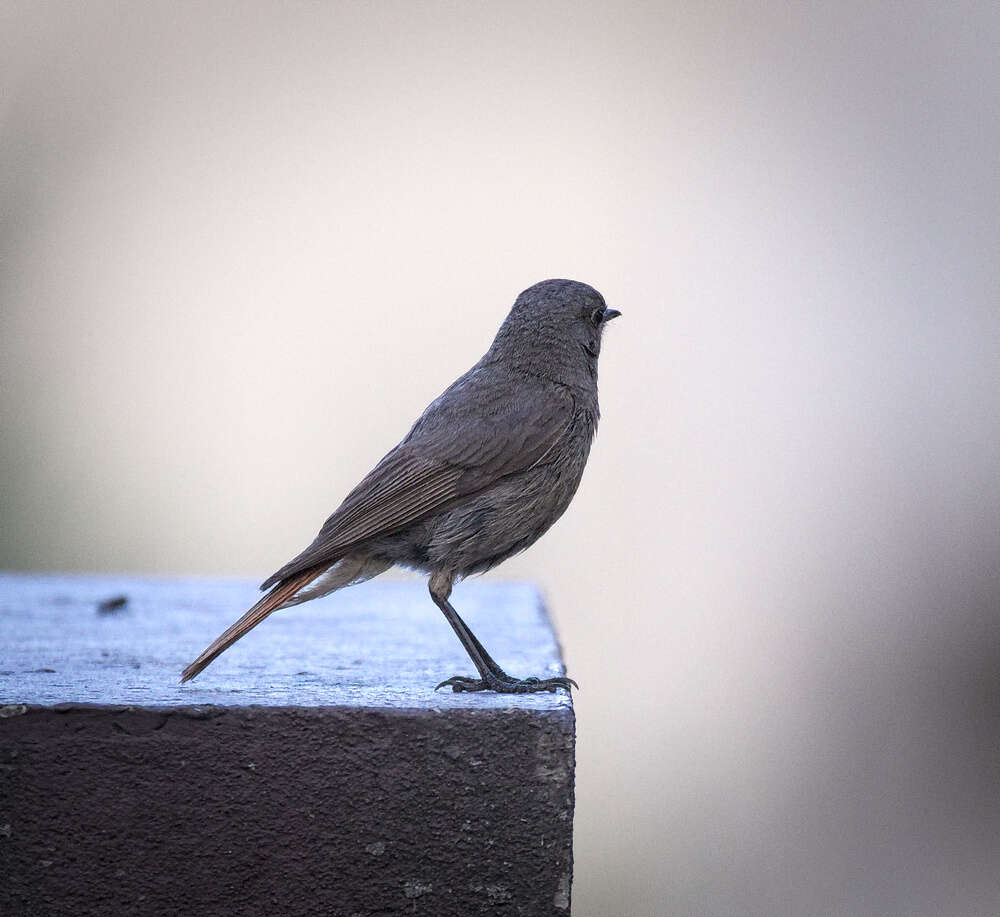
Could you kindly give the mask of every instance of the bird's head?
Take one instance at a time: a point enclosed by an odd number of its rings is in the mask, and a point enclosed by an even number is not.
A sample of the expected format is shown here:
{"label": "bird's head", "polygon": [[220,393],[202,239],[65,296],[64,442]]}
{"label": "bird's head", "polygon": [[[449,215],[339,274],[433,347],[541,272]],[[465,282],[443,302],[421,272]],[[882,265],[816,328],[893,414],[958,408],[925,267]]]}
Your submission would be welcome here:
{"label": "bird's head", "polygon": [[586,283],[562,279],[549,279],[531,286],[519,295],[498,333],[490,352],[498,358],[511,360],[528,369],[569,384],[596,377],[596,365],[606,324],[621,314],[618,310],[608,308],[602,295]]}

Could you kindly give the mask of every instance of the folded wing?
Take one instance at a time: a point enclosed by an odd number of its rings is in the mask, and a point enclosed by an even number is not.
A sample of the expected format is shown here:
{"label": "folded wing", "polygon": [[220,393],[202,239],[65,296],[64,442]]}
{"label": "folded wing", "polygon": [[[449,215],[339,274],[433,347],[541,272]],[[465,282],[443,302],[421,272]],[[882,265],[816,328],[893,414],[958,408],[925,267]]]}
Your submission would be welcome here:
{"label": "folded wing", "polygon": [[543,462],[572,422],[575,401],[567,388],[537,377],[511,376],[503,366],[489,364],[472,369],[430,405],[402,442],[388,453],[330,516],[311,545],[262,584],[265,590],[307,569],[333,563],[366,540],[401,529],[455,499],[481,492],[505,477]]}

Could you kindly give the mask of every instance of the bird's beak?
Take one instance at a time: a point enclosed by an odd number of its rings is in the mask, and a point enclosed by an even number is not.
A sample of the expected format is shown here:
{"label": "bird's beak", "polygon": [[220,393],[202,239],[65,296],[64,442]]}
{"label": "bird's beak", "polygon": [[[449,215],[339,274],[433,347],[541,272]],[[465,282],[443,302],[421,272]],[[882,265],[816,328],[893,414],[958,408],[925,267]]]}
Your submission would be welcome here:
{"label": "bird's beak", "polygon": [[606,323],[611,320],[618,317],[622,314],[619,310],[607,308],[604,313],[603,323]]}

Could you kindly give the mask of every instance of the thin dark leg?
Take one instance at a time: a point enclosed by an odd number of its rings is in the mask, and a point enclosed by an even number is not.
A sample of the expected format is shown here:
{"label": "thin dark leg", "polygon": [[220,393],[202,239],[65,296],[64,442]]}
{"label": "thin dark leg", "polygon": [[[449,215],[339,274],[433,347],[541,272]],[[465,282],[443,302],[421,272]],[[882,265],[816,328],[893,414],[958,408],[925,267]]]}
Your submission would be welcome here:
{"label": "thin dark leg", "polygon": [[490,675],[502,679],[508,678],[503,669],[495,662],[447,599],[435,597],[431,594],[435,601],[456,633],[480,674],[484,678]]}
{"label": "thin dark leg", "polygon": [[480,678],[474,679],[463,676],[454,676],[440,683],[437,687],[451,686],[454,692],[490,690],[502,693],[531,693],[541,691],[555,691],[557,687],[569,688],[578,686],[573,680],[565,677],[543,679],[535,678],[517,679],[509,676],[489,654],[465,623],[448,600],[451,591],[452,576],[437,572],[430,580],[430,595],[443,613],[479,672]]}

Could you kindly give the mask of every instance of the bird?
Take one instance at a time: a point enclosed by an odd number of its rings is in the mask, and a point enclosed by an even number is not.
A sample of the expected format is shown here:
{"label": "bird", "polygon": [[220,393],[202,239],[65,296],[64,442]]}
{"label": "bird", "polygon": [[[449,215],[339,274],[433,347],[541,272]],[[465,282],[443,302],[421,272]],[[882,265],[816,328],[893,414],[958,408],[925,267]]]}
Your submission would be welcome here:
{"label": "bird", "polygon": [[325,522],[312,543],[262,583],[265,595],[182,671],[182,684],[195,677],[225,650],[272,613],[371,579],[396,564],[427,573],[430,596],[450,624],[476,669],[479,677],[455,675],[436,685],[457,692],[488,691],[519,694],[578,687],[570,677],[515,677],[507,674],[482,645],[449,601],[455,580],[486,571],[531,545],[563,514],[577,491],[598,425],[598,363],[605,326],[620,315],[595,288],[578,281],[552,278],[535,284],[519,294],[486,354],[427,407],[406,435],[349,494]]}

